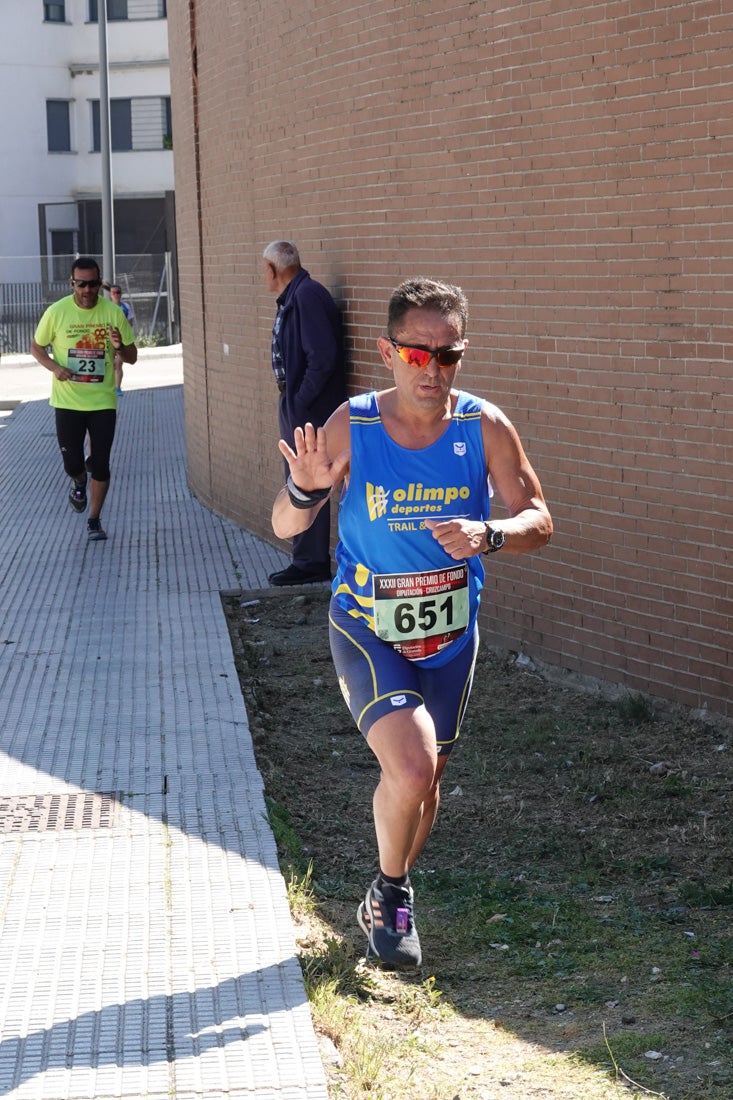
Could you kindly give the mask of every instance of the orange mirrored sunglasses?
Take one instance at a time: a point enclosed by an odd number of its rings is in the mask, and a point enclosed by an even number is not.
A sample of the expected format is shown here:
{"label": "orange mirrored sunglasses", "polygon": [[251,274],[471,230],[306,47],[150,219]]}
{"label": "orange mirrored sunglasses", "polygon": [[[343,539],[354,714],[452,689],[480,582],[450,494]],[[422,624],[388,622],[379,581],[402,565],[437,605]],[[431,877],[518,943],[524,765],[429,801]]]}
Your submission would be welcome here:
{"label": "orange mirrored sunglasses", "polygon": [[465,351],[465,347],[451,347],[429,348],[421,346],[412,346],[402,344],[388,336],[386,338],[393,346],[402,360],[409,366],[423,369],[427,366],[434,357],[439,367],[444,368],[455,366],[461,359]]}

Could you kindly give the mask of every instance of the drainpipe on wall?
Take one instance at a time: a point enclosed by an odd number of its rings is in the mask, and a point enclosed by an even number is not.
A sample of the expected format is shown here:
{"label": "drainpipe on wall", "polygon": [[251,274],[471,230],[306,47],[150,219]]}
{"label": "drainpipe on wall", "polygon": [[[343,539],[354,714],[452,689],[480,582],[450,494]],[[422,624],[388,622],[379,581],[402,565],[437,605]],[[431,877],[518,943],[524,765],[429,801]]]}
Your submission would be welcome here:
{"label": "drainpipe on wall", "polygon": [[209,500],[213,498],[212,485],[212,463],[210,417],[208,385],[208,372],[206,363],[207,343],[206,320],[207,315],[205,302],[206,294],[206,281],[204,277],[203,223],[202,202],[199,112],[197,34],[197,0],[189,0],[189,31],[191,47],[192,93],[192,105],[194,140],[195,185],[201,295],[201,327],[204,357],[203,368],[204,404],[206,429]]}

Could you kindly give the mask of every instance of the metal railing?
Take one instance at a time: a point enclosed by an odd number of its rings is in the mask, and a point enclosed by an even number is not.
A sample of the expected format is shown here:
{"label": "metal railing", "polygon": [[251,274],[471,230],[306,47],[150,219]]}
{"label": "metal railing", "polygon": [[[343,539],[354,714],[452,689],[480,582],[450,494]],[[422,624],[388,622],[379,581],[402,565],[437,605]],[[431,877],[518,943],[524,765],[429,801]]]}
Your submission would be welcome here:
{"label": "metal railing", "polygon": [[[131,305],[134,312],[133,328],[139,345],[169,345],[179,341],[176,317],[170,253],[156,254],[121,255],[117,257],[116,281],[122,286],[123,298]],[[0,258],[0,283],[0,353],[27,353],[40,317],[48,306],[71,292],[67,276],[35,280],[11,281],[6,278],[14,269],[41,270],[50,266],[50,257],[43,266],[40,258]],[[55,275],[70,270],[75,256],[65,257],[54,256],[52,262]],[[14,262],[23,259],[25,264]]]}

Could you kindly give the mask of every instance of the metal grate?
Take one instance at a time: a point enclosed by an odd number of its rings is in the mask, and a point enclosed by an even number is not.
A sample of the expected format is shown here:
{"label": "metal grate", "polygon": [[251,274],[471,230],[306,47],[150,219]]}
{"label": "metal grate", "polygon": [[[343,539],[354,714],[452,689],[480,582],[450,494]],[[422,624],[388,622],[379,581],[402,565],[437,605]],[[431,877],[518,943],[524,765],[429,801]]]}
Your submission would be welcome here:
{"label": "metal grate", "polygon": [[80,792],[39,795],[12,796],[0,796],[0,833],[30,833],[93,830],[113,828],[117,822],[118,808],[117,794],[107,792]]}

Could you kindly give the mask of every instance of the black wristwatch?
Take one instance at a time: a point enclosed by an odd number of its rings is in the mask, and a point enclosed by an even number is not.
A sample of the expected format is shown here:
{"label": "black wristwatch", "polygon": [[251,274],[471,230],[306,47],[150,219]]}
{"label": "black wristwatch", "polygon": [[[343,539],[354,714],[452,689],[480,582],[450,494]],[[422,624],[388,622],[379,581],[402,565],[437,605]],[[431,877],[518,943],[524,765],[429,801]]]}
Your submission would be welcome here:
{"label": "black wristwatch", "polygon": [[501,550],[505,542],[505,535],[503,531],[498,529],[493,529],[487,521],[485,527],[487,547],[483,554],[494,553]]}

